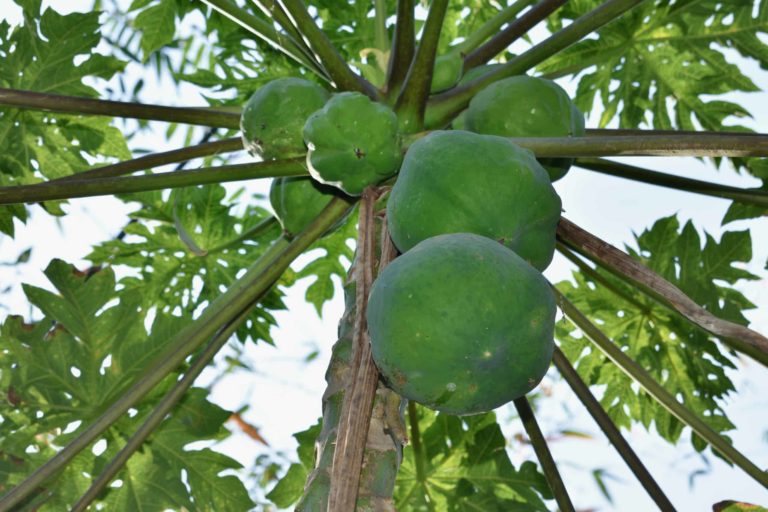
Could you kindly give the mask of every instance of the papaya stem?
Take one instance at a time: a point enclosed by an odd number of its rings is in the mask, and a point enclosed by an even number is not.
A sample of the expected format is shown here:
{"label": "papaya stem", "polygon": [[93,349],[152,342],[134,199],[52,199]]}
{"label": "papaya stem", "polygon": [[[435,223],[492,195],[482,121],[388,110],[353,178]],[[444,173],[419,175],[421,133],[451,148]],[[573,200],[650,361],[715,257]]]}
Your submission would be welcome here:
{"label": "papaya stem", "polygon": [[249,229],[245,231],[235,238],[213,248],[207,251],[207,254],[221,252],[236,246],[243,242],[257,237],[265,233],[274,227],[279,226],[277,218],[273,216],[269,216]]}
{"label": "papaya stem", "polygon": [[315,23],[302,0],[283,0],[283,5],[306,40],[319,58],[320,62],[327,71],[335,86],[341,91],[356,91],[367,95],[373,99],[377,99],[378,91],[366,80],[352,71],[326,35]]}
{"label": "papaya stem", "polygon": [[502,52],[514,42],[525,34],[532,28],[569,0],[542,0],[523,15],[513,21],[503,30],[473,51],[466,55],[464,59],[464,71],[486,63]]}
{"label": "papaya stem", "polygon": [[547,444],[546,440],[536,420],[532,409],[526,397],[523,396],[514,400],[514,404],[520,417],[529,439],[533,447],[551,490],[554,496],[560,512],[576,512]]}
{"label": "papaya stem", "polygon": [[331,82],[327,72],[319,63],[316,56],[309,47],[304,39],[302,34],[294,24],[280,3],[275,0],[253,0],[266,16],[275,19],[280,26],[286,31],[303,53],[316,67],[322,77],[326,80]]}
{"label": "papaya stem", "polygon": [[69,114],[98,115],[189,124],[234,129],[239,129],[240,114],[206,107],[174,107],[115,101],[42,93],[31,91],[0,88],[0,105],[24,109],[48,111]]}
{"label": "papaya stem", "polygon": [[697,135],[651,135],[631,136],[539,137],[509,137],[511,142],[531,150],[540,157],[652,156],[741,157],[768,156],[768,135],[711,135],[704,137]]}
{"label": "papaya stem", "polygon": [[583,255],[622,279],[638,287],[645,293],[675,311],[695,325],[717,337],[733,349],[751,356],[768,367],[768,338],[746,327],[717,317],[697,304],[678,288],[650,269],[635,260],[623,252],[562,217],[557,228],[557,238],[570,248]]}
{"label": "papaya stem", "polygon": [[635,129],[617,129],[595,128],[588,128],[584,131],[586,136],[635,136],[658,135],[693,135],[703,137],[725,135],[729,135],[746,137],[751,136],[760,136],[764,135],[756,132],[728,131],[685,130],[679,130]]}
{"label": "papaya stem", "polygon": [[139,176],[84,179],[73,179],[65,181],[51,181],[40,184],[0,187],[0,204],[32,203],[43,201],[128,193],[144,191],[237,181],[260,178],[288,176],[302,176],[307,175],[303,157],[276,161],[229,165]]}
{"label": "papaya stem", "polygon": [[351,205],[347,198],[334,198],[309,226],[289,242],[283,238],[279,239],[249,268],[247,272],[209,305],[200,316],[170,339],[165,350],[148,365],[143,375],[137,378],[130,387],[80,434],[58,453],[0,499],[0,510],[9,510],[32,493],[42,484],[57,473],[101,435],[131,407],[181,364],[204,342],[214,336],[219,329],[233,320],[248,306],[261,298],[272,286],[293,261],[341,218],[345,215]]}
{"label": "papaya stem", "polygon": [[356,266],[355,325],[353,340],[353,358],[342,406],[331,473],[331,484],[328,503],[328,512],[343,512],[355,509],[365,446],[370,424],[373,403],[379,376],[377,368],[373,362],[365,317],[368,297],[374,276],[375,256],[375,229],[374,208],[376,193],[373,187],[367,187],[363,192],[360,207],[357,245],[359,254],[359,259]]}
{"label": "papaya stem", "polygon": [[426,104],[431,84],[439,39],[449,0],[432,0],[423,31],[421,40],[412,63],[405,78],[404,84],[395,104],[395,110],[399,116],[401,125],[406,133],[418,132],[423,129]]}
{"label": "papaya stem", "polygon": [[186,391],[191,387],[196,379],[230,338],[236,330],[248,317],[255,304],[250,304],[236,318],[221,328],[196,358],[182,377],[162,399],[142,424],[128,440],[125,445],[110,461],[98,477],[75,504],[70,512],[84,512],[90,504],[119,472],[130,458],[152,434],[181,399]]}
{"label": "papaya stem", "polygon": [[501,27],[515,19],[518,13],[527,7],[536,2],[536,0],[518,0],[510,5],[505,7],[471,34],[462,42],[452,47],[451,51],[466,55],[473,51],[489,38],[497,34]]}
{"label": "papaya stem", "polygon": [[475,94],[491,83],[512,76],[524,73],[553,55],[576,43],[585,36],[617,18],[644,0],[607,0],[594,10],[575,20],[569,25],[505,64],[499,68],[468,83],[432,97],[429,102],[426,114],[426,128],[437,128],[446,126],[452,118],[464,109]]}
{"label": "papaya stem", "polygon": [[229,0],[200,0],[227,18],[241,26],[261,39],[277,50],[283,53],[323,78],[327,79],[327,74],[317,62],[312,54],[307,52],[300,44],[289,35],[280,33],[268,22],[242,9]]}
{"label": "papaya stem", "polygon": [[605,435],[646,491],[662,512],[675,512],[675,508],[611,419],[568,360],[559,347],[555,347],[553,357],[554,363],[561,375],[566,381]]}
{"label": "papaya stem", "polygon": [[76,181],[90,179],[122,176],[133,172],[150,169],[154,167],[191,160],[198,158],[222,153],[238,151],[243,149],[242,140],[238,137],[200,144],[170,151],[154,153],[133,159],[93,169],[51,180],[45,183]]}
{"label": "papaya stem", "polygon": [[700,437],[708,443],[727,460],[739,467],[763,486],[768,487],[768,473],[760,469],[697,416],[680,403],[659,384],[640,366],[609,339],[561,293],[553,287],[557,303],[565,316],[610,360],[620,369],[636,382],[652,397],[661,405],[684,424],[688,426]]}
{"label": "papaya stem", "polygon": [[574,163],[579,167],[604,174],[683,191],[727,199],[746,204],[750,204],[768,208],[768,190],[754,189],[745,189],[672,175],[608,160],[597,158],[580,158]]}
{"label": "papaya stem", "polygon": [[388,51],[390,47],[389,39],[386,25],[387,13],[387,4],[386,0],[374,0],[375,13],[374,24],[374,39],[376,48],[384,52]]}
{"label": "papaya stem", "polygon": [[397,97],[405,80],[415,52],[415,42],[414,0],[398,0],[396,16],[395,32],[389,61],[386,93],[389,98]]}
{"label": "papaya stem", "polygon": [[419,424],[418,411],[415,402],[408,401],[408,417],[410,436],[410,440],[413,450],[415,464],[416,476],[417,480],[420,485],[424,485],[426,481],[426,473],[424,465],[425,462]]}

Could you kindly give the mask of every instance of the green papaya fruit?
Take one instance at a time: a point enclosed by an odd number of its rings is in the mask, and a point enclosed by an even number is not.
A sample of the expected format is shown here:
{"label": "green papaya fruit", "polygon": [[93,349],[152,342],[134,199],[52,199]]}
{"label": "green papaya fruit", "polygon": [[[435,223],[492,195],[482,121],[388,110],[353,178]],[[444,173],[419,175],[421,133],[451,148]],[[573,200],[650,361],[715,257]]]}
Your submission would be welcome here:
{"label": "green papaya fruit", "polygon": [[240,123],[244,147],[253,155],[264,159],[287,158],[303,155],[306,151],[302,132],[304,124],[310,115],[321,108],[331,95],[319,85],[303,79],[290,77],[273,80],[259,89],[250,97],[243,110]]}
{"label": "green papaya fruit", "polygon": [[289,238],[299,233],[316,218],[319,213],[323,210],[334,197],[337,190],[331,187],[325,186],[308,177],[282,177],[273,179],[271,186],[269,196],[271,206],[284,231]]}
{"label": "green papaya fruit", "polygon": [[532,153],[500,137],[455,130],[433,132],[411,145],[406,155],[398,178],[388,199],[387,216],[391,238],[401,252],[406,252],[423,240],[439,234],[464,232],[482,235],[499,241],[538,269],[545,269],[551,261],[555,246],[555,231],[560,216],[561,202],[546,173]]}
{"label": "green papaya fruit", "polygon": [[304,138],[309,149],[307,159],[310,174],[319,182],[339,188],[349,195],[359,196],[366,187],[380,182],[396,173],[402,160],[401,137],[396,114],[385,105],[373,101],[365,95],[355,92],[344,92],[333,96],[322,109],[312,114],[304,125]]}
{"label": "green papaya fruit", "polygon": [[545,278],[512,251],[489,238],[467,233],[435,236],[422,242],[387,266],[375,280],[369,297],[367,316],[373,359],[385,380],[398,394],[434,409],[452,414],[466,415],[488,411],[530,392],[546,373],[552,357],[555,310],[554,296]]}
{"label": "green papaya fruit", "polygon": [[[467,130],[485,134],[509,137],[548,137],[581,136],[586,132],[583,114],[575,106],[564,90],[553,81],[529,76],[516,76],[493,83],[474,96],[469,105],[465,121],[465,126]],[[571,158],[551,158],[540,160],[554,182],[564,176],[573,162]]]}
{"label": "green papaya fruit", "polygon": [[[472,68],[465,73],[458,82],[457,86],[463,86],[498,67],[503,65],[499,63],[492,64],[486,64]],[[465,109],[456,116],[451,124],[451,128],[455,130],[467,130],[466,119],[467,110]]]}
{"label": "green papaya fruit", "polygon": [[435,61],[430,88],[430,93],[438,93],[449,89],[458,83],[461,77],[463,65],[463,59],[460,53],[449,53],[437,57]]}

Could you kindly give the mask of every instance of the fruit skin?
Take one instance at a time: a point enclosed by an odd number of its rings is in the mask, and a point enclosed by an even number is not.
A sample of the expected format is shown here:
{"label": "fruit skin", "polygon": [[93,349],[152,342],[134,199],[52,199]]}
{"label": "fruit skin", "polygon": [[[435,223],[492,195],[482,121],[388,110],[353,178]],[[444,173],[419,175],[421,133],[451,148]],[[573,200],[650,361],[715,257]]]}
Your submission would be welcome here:
{"label": "fruit skin", "polygon": [[430,93],[438,93],[449,89],[458,83],[461,77],[463,66],[463,59],[460,53],[450,53],[436,57],[433,73],[430,88]]}
{"label": "fruit skin", "polygon": [[474,234],[461,233],[437,236],[424,241],[386,267],[374,282],[369,298],[367,316],[373,358],[380,372],[390,387],[403,396],[437,410],[460,415],[489,411],[532,390],[546,373],[552,357],[555,310],[554,296],[545,278],[513,252],[494,241]]}
{"label": "fruit skin", "polygon": [[339,188],[349,195],[358,196],[369,185],[376,184],[396,173],[402,160],[401,138],[396,114],[385,105],[373,101],[366,96],[356,92],[344,92],[333,96],[322,109],[314,113],[308,118],[304,127],[304,138],[308,147],[307,162],[310,173],[319,182]]}
{"label": "fruit skin", "polygon": [[[476,95],[470,102],[464,122],[467,130],[479,133],[509,137],[543,137],[582,136],[585,132],[585,124],[583,114],[577,109],[564,90],[553,81],[535,77],[523,76],[515,76],[491,84]],[[573,162],[573,158],[550,158],[540,160],[554,182],[564,176]]]}
{"label": "fruit skin", "polygon": [[319,184],[309,177],[282,177],[273,179],[270,190],[269,197],[271,206],[287,237],[291,238],[302,231],[306,226],[310,224],[335,196],[336,189]]}
{"label": "fruit skin", "polygon": [[401,252],[406,252],[423,240],[439,234],[464,232],[482,235],[501,242],[539,270],[546,268],[552,259],[555,246],[555,232],[561,210],[561,202],[545,171],[530,152],[501,137],[452,130],[434,132],[411,145],[403,162],[399,177],[390,194],[387,207],[388,226],[392,240]]}
{"label": "fruit skin", "polygon": [[303,155],[306,151],[302,132],[305,121],[314,112],[321,108],[331,95],[318,85],[303,79],[290,77],[274,80],[257,90],[247,102],[242,113],[240,125],[244,146],[252,155],[265,159],[288,158]]}

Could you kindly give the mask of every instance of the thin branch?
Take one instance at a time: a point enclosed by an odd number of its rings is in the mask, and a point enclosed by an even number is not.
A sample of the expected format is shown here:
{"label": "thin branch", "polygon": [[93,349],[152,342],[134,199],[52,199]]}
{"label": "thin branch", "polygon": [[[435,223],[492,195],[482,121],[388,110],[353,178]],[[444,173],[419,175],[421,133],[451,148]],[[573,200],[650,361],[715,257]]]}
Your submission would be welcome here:
{"label": "thin branch", "polygon": [[579,18],[569,25],[497,69],[463,86],[452,89],[431,98],[426,113],[426,128],[437,128],[446,126],[454,116],[463,110],[475,94],[491,83],[504,78],[524,73],[553,55],[574,44],[587,35],[619,17],[644,0],[607,0],[595,9]]}
{"label": "thin branch", "polygon": [[536,0],[518,0],[510,5],[505,7],[471,34],[463,41],[451,48],[453,52],[458,52],[463,55],[467,55],[474,50],[489,38],[497,34],[501,27],[515,19],[518,13],[530,5],[536,2]]}
{"label": "thin branch", "polygon": [[125,465],[130,457],[137,451],[152,434],[181,399],[200,374],[208,365],[219,351],[227,342],[236,330],[249,316],[254,303],[244,309],[236,318],[221,328],[200,354],[196,358],[184,375],[163,398],[133,435],[128,440],[123,448],[110,461],[98,477],[91,485],[72,508],[70,512],[84,512],[90,504],[106,487]]}
{"label": "thin branch", "polygon": [[418,132],[423,128],[426,105],[433,74],[437,48],[449,0],[432,0],[422,34],[421,40],[399,96],[396,102],[395,108],[406,133]]}
{"label": "thin branch", "polygon": [[399,94],[413,59],[415,46],[414,0],[398,0],[394,38],[389,63],[386,91],[391,98]]}
{"label": "thin branch", "polygon": [[337,88],[343,91],[357,91],[365,94],[375,99],[378,97],[378,92],[368,81],[353,72],[326,35],[317,25],[301,0],[283,0],[283,4],[296,25],[319,58],[320,62],[326,70]]}
{"label": "thin branch", "polygon": [[239,129],[240,114],[206,107],[173,107],[114,101],[41,93],[30,91],[0,88],[0,105],[24,109],[39,110],[70,114],[97,115],[159,121],[235,129]]}
{"label": "thin branch", "polygon": [[464,60],[464,71],[486,63],[495,57],[544,19],[569,0],[541,0],[522,16],[514,20],[503,30],[495,35],[485,43],[467,55]]}
{"label": "thin branch", "polygon": [[269,17],[273,18],[293,39],[303,52],[315,65],[322,73],[326,80],[331,81],[326,72],[322,67],[317,60],[316,56],[307,44],[302,35],[282,6],[277,0],[254,0],[258,7]]}
{"label": "thin branch", "polygon": [[228,182],[270,177],[297,176],[307,175],[304,158],[289,159],[264,162],[229,165],[173,172],[168,172],[139,176],[101,178],[47,182],[38,184],[6,187],[0,187],[0,204],[33,203],[43,201],[128,193],[198,185]]}
{"label": "thin branch", "polygon": [[553,493],[560,512],[575,512],[575,509],[569,496],[547,444],[547,442],[536,420],[532,409],[526,397],[523,396],[514,400],[514,404],[521,419],[544,473],[550,488]]}
{"label": "thin branch", "polygon": [[755,136],[759,137],[765,135],[757,132],[737,131],[716,131],[694,130],[678,130],[644,129],[611,129],[589,128],[585,130],[585,136],[634,136],[657,135],[671,136],[678,135],[693,135],[699,137],[707,137],[724,135],[739,136],[744,137]]}
{"label": "thin branch", "polygon": [[369,428],[373,403],[379,376],[371,355],[370,341],[367,330],[366,315],[367,300],[373,280],[375,260],[375,228],[374,209],[376,198],[376,191],[372,186],[364,190],[360,204],[359,228],[357,245],[359,254],[355,267],[356,277],[356,307],[355,328],[353,342],[353,360],[350,366],[350,377],[342,406],[333,461],[328,507],[329,512],[343,512],[355,509],[365,446]]}
{"label": "thin branch", "polygon": [[586,256],[618,276],[638,286],[646,293],[670,307],[699,327],[721,339],[732,348],[749,355],[768,366],[768,338],[746,327],[717,317],[697,304],[674,285],[618,249],[591,234],[562,217],[557,228],[557,237],[569,247]]}
{"label": "thin branch", "polygon": [[272,286],[292,262],[341,218],[346,214],[351,205],[346,198],[334,198],[315,220],[290,242],[280,239],[238,280],[208,306],[199,317],[176,334],[167,344],[167,348],[147,366],[145,372],[114,402],[82,432],[65,447],[17,486],[0,499],[0,510],[9,510],[34,492],[38,487],[65,467],[72,459],[100,436],[131,407],[139,401],[163,379],[182,364],[188,356],[209,339],[224,325],[232,321],[244,308],[260,299]]}
{"label": "thin branch", "polygon": [[242,139],[238,137],[211,142],[209,142],[170,151],[154,153],[126,161],[93,169],[51,180],[46,183],[58,183],[108,177],[116,177],[173,163],[182,162],[213,155],[243,150]]}
{"label": "thin branch", "polygon": [[558,370],[624,461],[646,491],[662,512],[674,512],[675,508],[616,426],[585,383],[560,349],[555,347],[553,358],[554,363]]}
{"label": "thin branch", "polygon": [[237,237],[231,240],[225,242],[207,251],[208,254],[220,252],[235,247],[245,241],[256,238],[274,227],[279,225],[277,218],[273,216],[269,216],[249,229],[245,231]]}
{"label": "thin branch", "polygon": [[577,166],[591,171],[678,190],[731,200],[746,204],[750,204],[768,208],[768,190],[760,189],[745,189],[672,175],[608,160],[596,158],[580,158],[574,162]]}
{"label": "thin branch", "polygon": [[739,467],[763,486],[768,487],[768,473],[760,469],[697,416],[680,403],[659,384],[640,366],[609,339],[561,293],[553,287],[557,302],[564,315],[590,339],[599,350],[618,367],[638,384],[661,405],[684,424],[688,426],[700,437],[708,443],[727,460]]}
{"label": "thin branch", "polygon": [[327,80],[327,75],[311,54],[307,54],[305,49],[290,36],[279,32],[268,22],[242,9],[229,0],[200,0],[212,8],[258,37],[277,50],[285,54]]}
{"label": "thin branch", "polygon": [[744,137],[737,135],[714,135],[703,137],[696,135],[645,135],[641,137],[629,136],[546,137],[514,137],[509,140],[534,152],[538,157],[589,157],[612,156],[683,156],[706,157],[768,157],[768,135],[763,134]]}

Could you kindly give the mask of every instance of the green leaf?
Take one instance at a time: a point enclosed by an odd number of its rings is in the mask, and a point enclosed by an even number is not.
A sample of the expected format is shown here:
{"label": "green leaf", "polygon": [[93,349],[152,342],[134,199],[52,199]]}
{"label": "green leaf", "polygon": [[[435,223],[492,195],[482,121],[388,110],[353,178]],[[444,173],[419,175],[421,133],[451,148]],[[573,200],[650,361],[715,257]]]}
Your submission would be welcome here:
{"label": "green leaf", "polygon": [[[395,493],[397,508],[403,510],[428,510],[467,511],[473,510],[496,511],[518,510],[525,511],[543,511],[547,509],[541,497],[552,498],[545,480],[532,462],[525,462],[516,470],[513,465],[506,450],[506,441],[493,413],[464,417],[437,414],[423,407],[418,407],[423,455],[415,453],[412,444],[405,447]],[[425,479],[420,481],[416,472],[416,456],[424,456]]]}
{"label": "green leaf", "polygon": [[[750,219],[754,218],[763,217],[768,215],[768,208],[752,205],[747,205],[734,201],[729,208],[723,218],[722,225],[738,220]],[[768,158],[754,158],[747,160],[746,165],[747,170],[754,176],[762,180],[763,184],[758,190],[768,191]]]}
{"label": "green leaf", "polygon": [[[145,63],[150,55],[157,50],[173,41],[176,27],[177,3],[175,0],[160,0],[159,2],[141,11],[136,18],[134,22],[135,27],[142,32],[141,46],[144,56]],[[131,7],[136,8],[135,4]]]}
{"label": "green leaf", "polygon": [[299,444],[297,451],[300,462],[291,464],[286,473],[266,496],[271,501],[281,508],[287,508],[297,502],[302,495],[307,478],[314,466],[315,460],[315,441],[321,430],[321,422],[320,421],[306,430],[293,435]]}
{"label": "green leaf", "polygon": [[[599,96],[605,109],[598,125],[605,126],[618,114],[620,127],[632,128],[645,124],[660,129],[695,130],[697,123],[707,130],[747,130],[725,122],[750,115],[744,108],[734,103],[715,99],[703,100],[704,95],[719,95],[734,91],[757,91],[755,84],[732,62],[727,59],[721,48],[734,48],[744,57],[758,60],[763,67],[768,66],[768,46],[757,37],[768,29],[768,11],[765,0],[757,10],[752,2],[726,4],[716,0],[679,0],[672,2],[645,2],[598,32],[599,37],[587,39],[552,57],[538,67],[538,71],[556,76],[584,72],[579,83],[576,104],[585,112],[591,112],[595,98]],[[552,31],[561,28],[564,20],[577,18],[602,4],[597,0],[584,0],[567,4],[548,19]]]}
{"label": "green leaf", "polygon": [[[694,327],[679,315],[610,275],[598,270],[606,285],[580,272],[573,272],[574,283],[563,281],[556,286],[610,338],[622,348],[672,394],[720,433],[734,428],[722,409],[722,401],[735,389],[725,370],[735,367],[730,356],[724,353],[708,334]],[[635,237],[639,251],[626,248],[631,255],[681,289],[696,302],[718,317],[743,324],[748,323],[742,312],[755,306],[732,286],[739,281],[757,279],[754,275],[734,265],[750,261],[752,256],[750,234],[746,231],[727,231],[719,242],[707,234],[704,243],[691,222],[681,229],[675,216],[658,220],[652,228]],[[589,384],[607,384],[601,401],[614,421],[627,429],[635,421],[647,428],[654,424],[661,437],[676,443],[684,427],[645,393],[634,388],[630,379],[611,363],[582,336],[578,336],[566,322],[556,325],[556,335],[569,359],[576,362],[577,370]],[[697,438],[693,444],[700,450],[705,447]]]}

